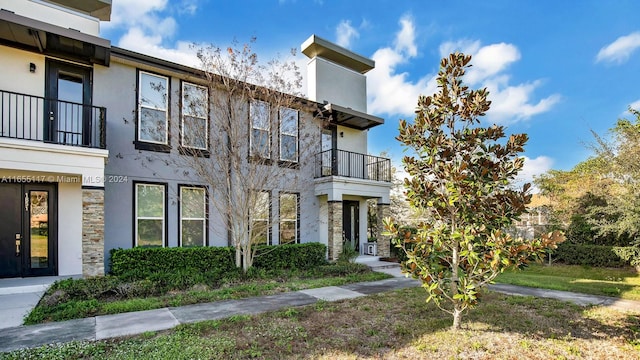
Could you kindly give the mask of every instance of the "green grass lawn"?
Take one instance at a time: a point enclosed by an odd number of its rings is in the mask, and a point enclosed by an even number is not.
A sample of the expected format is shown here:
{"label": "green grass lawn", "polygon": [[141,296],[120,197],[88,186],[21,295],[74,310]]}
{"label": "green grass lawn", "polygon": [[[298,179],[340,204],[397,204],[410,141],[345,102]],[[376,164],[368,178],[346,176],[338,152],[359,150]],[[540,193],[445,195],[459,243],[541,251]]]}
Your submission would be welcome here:
{"label": "green grass lawn", "polygon": [[[156,291],[162,283],[157,281],[145,280],[141,282],[128,282],[112,276],[87,279],[64,280],[53,285],[45,294],[38,304],[25,319],[24,323],[28,325],[52,321],[59,321],[103,315],[181,306],[191,304],[269,295],[285,292],[329,286],[338,286],[357,282],[381,280],[392,276],[372,271],[364,264],[334,264],[306,270],[257,271],[250,275],[230,275],[219,283],[198,283],[187,287],[164,285],[164,291]],[[178,280],[189,280],[189,274],[183,274]]]}
{"label": "green grass lawn", "polygon": [[501,283],[575,292],[616,297],[631,300],[640,300],[640,275],[632,268],[619,269],[609,268],[597,268],[574,265],[549,265],[534,264],[522,271],[509,271],[498,276],[496,282]]}
{"label": "green grass lawn", "polygon": [[87,341],[53,345],[1,354],[0,359],[220,359],[497,359],[640,359],[640,316],[598,307],[583,307],[550,299],[510,296],[489,292],[484,295],[479,306],[464,316],[461,331],[450,331],[452,316],[442,312],[432,303],[425,303],[426,293],[421,287],[402,290],[336,302],[321,301],[309,306],[293,308],[252,316],[235,316],[225,320],[203,322],[179,326],[173,330],[147,333],[131,337],[93,342]]}

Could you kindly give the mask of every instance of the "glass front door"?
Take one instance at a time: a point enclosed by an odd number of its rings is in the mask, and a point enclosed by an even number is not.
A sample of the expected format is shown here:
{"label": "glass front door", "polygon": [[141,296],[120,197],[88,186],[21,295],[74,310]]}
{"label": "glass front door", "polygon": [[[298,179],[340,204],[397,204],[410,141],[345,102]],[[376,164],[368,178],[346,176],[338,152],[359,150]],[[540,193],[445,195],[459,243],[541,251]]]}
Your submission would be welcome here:
{"label": "glass front door", "polygon": [[46,117],[48,121],[45,125],[45,132],[48,136],[48,141],[67,145],[84,146],[89,145],[91,138],[91,69],[66,63],[47,61],[47,77],[46,96],[48,103],[47,109],[48,113]]}
{"label": "glass front door", "polygon": [[54,184],[11,184],[0,184],[0,202],[4,205],[0,207],[0,235],[0,277],[43,276],[56,274],[55,254],[56,242],[56,188]]}

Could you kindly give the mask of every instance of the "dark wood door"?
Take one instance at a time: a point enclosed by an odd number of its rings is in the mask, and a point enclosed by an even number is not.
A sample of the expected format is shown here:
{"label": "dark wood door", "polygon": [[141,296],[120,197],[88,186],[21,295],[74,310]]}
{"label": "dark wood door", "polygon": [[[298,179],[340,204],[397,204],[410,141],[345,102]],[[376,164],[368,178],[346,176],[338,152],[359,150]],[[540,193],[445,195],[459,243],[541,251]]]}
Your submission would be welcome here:
{"label": "dark wood door", "polygon": [[7,184],[0,184],[0,277],[42,276],[55,275],[57,267],[56,261],[57,257],[57,211],[57,193],[55,184],[38,184],[34,183],[26,184],[11,183]]}
{"label": "dark wood door", "polygon": [[22,188],[21,184],[0,184],[0,277],[14,277],[22,275],[22,257],[20,253],[21,240],[22,236],[22,214],[21,210]]}
{"label": "dark wood door", "polygon": [[346,242],[350,242],[355,250],[359,251],[359,201],[352,201],[344,200],[343,203],[343,229],[344,237]]}

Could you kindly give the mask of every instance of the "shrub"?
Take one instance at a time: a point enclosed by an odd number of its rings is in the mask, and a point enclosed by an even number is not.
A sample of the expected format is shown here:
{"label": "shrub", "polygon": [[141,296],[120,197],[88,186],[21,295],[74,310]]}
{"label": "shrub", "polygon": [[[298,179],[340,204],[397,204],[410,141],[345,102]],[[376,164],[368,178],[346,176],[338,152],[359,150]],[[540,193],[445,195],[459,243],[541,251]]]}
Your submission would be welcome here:
{"label": "shrub", "polygon": [[[111,274],[125,280],[136,280],[148,278],[159,282],[164,288],[182,288],[191,286],[198,282],[210,284],[214,284],[222,278],[236,277],[238,273],[235,263],[235,250],[230,247],[196,247],[192,248],[149,248],[115,249],[111,250]],[[270,246],[258,246],[254,261],[254,267],[267,270],[284,269],[307,269],[326,264],[326,246],[319,243],[308,243],[304,244],[290,244]]]}
{"label": "shrub", "polygon": [[351,242],[344,242],[343,245],[341,253],[338,256],[338,260],[336,260],[340,263],[351,263],[355,261],[359,254]]}
{"label": "shrub", "polygon": [[327,249],[325,245],[320,243],[306,243],[304,244],[289,244],[269,246],[261,246],[257,248],[257,252],[253,264],[256,268],[260,268],[269,270],[282,269],[307,269],[316,267],[327,263],[326,258],[326,253]]}
{"label": "shrub", "polygon": [[[115,249],[111,250],[111,273],[123,279],[142,279],[147,278],[154,274],[162,273],[189,272],[207,273],[212,272],[220,274],[229,271],[235,271],[233,248],[228,247],[196,247],[192,248],[147,248]],[[167,283],[173,283],[180,280],[165,279]]]}
{"label": "shrub", "polygon": [[632,247],[618,247],[598,245],[586,245],[567,243],[561,243],[552,255],[555,261],[571,265],[584,265],[598,267],[624,267],[630,265],[631,256],[635,253]]}

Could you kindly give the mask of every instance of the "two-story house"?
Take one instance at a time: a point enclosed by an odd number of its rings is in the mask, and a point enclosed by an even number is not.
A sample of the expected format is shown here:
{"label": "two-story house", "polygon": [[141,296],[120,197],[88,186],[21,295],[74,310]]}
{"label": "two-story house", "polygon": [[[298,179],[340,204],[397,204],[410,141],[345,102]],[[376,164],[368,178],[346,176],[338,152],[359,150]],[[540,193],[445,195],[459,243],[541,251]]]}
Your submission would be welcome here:
{"label": "two-story house", "polygon": [[[220,156],[214,156],[224,142],[215,103],[224,94],[204,71],[112,46],[99,36],[99,20],[109,20],[112,1],[100,0],[82,1],[0,0],[0,143],[0,277],[82,274],[88,276],[103,274],[110,249],[143,246],[232,246],[229,215],[217,202],[240,176],[231,177],[226,189],[195,170],[193,159],[211,170],[223,169]],[[302,44],[302,51],[308,58],[308,98],[296,98],[287,104],[277,103],[271,95],[240,100],[232,125],[239,133],[242,169],[251,165],[257,155],[270,161],[261,164],[282,174],[280,181],[250,188],[259,194],[261,208],[246,210],[247,221],[239,230],[265,232],[260,241],[270,244],[320,242],[329,246],[328,259],[336,259],[346,240],[363,253],[367,237],[367,199],[378,199],[379,220],[388,212],[390,181],[390,160],[367,154],[367,131],[384,120],[366,113],[366,73],[374,67],[373,61],[313,35]],[[389,255],[388,240],[379,241],[378,255]]]}
{"label": "two-story house", "polygon": [[108,69],[110,58],[110,42],[98,36],[100,20],[110,20],[111,0],[61,1],[26,1],[0,0],[0,277],[85,274],[98,275],[104,273],[103,226],[104,168],[108,154],[105,141],[106,108],[94,106],[95,72]]}

